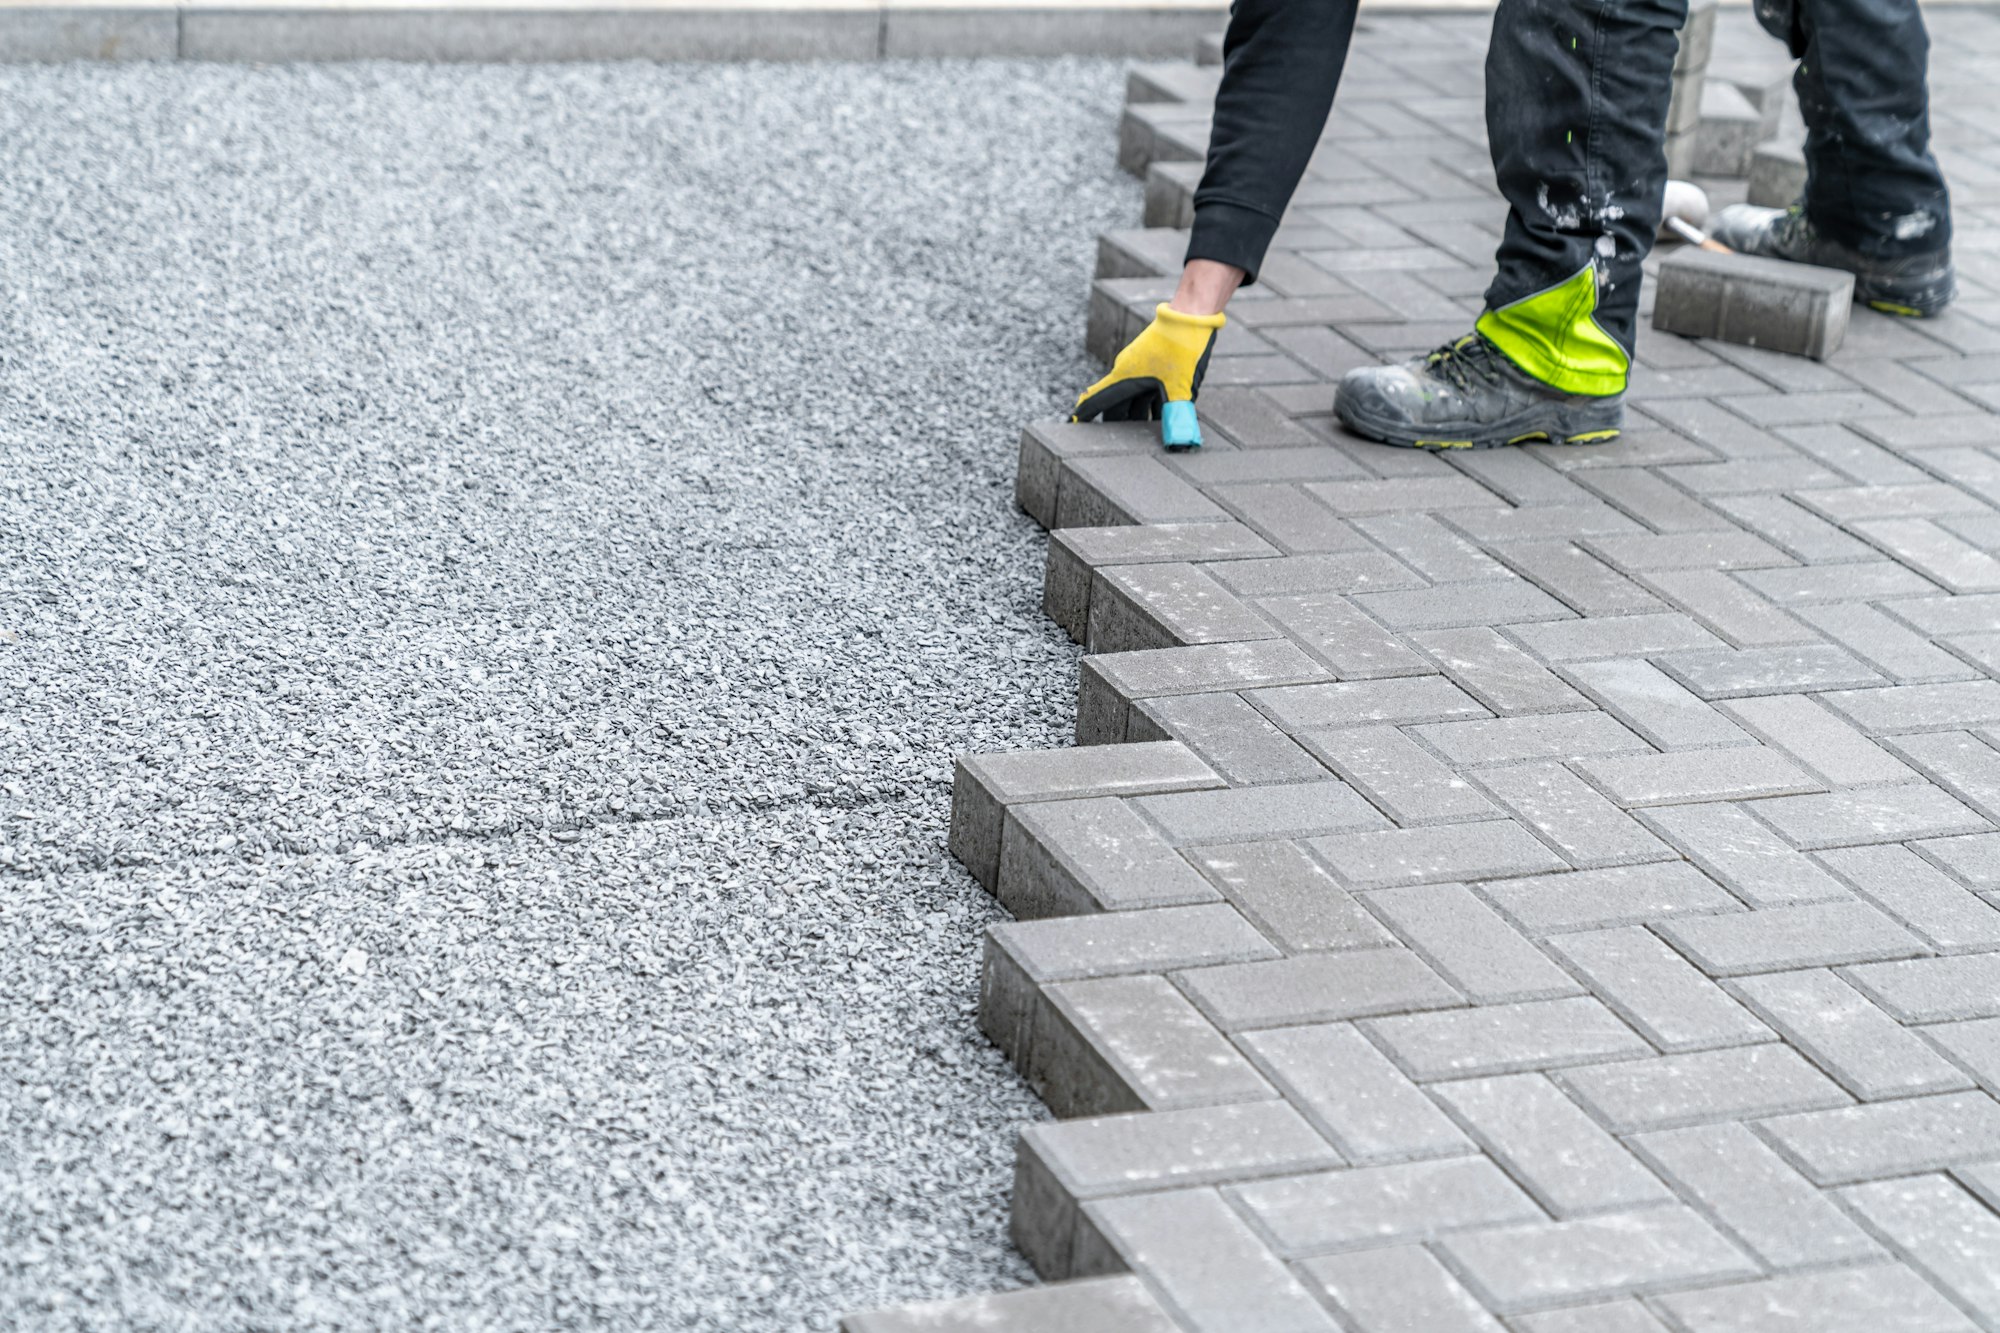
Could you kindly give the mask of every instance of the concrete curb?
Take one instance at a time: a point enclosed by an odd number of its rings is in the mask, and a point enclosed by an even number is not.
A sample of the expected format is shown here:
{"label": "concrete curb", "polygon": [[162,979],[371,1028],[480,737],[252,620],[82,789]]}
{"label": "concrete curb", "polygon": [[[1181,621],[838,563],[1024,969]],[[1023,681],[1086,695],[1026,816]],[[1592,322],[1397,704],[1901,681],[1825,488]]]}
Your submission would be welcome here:
{"label": "concrete curb", "polygon": [[951,56],[1182,55],[1197,38],[1220,27],[1227,14],[1218,4],[1149,0],[1143,3],[918,4],[839,0],[823,3],[506,4],[484,3],[238,5],[0,4],[0,63],[177,59],[266,63],[368,59],[462,62],[641,60],[866,59]]}

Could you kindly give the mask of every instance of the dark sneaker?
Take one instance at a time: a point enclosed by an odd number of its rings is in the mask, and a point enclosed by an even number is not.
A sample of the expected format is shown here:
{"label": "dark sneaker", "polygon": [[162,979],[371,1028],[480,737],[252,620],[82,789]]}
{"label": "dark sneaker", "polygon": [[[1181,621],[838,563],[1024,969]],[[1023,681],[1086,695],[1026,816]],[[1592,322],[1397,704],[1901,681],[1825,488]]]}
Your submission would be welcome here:
{"label": "dark sneaker", "polygon": [[1473,332],[1423,357],[1402,365],[1351,370],[1343,377],[1335,394],[1335,412],[1340,421],[1357,434],[1392,445],[1427,449],[1488,448],[1520,443],[1589,444],[1614,438],[1622,427],[1624,396],[1569,395],[1527,375],[1483,336]]}
{"label": "dark sneaker", "polygon": [[1955,297],[1955,277],[1949,248],[1898,258],[1874,258],[1819,235],[1798,204],[1784,211],[1744,204],[1727,207],[1716,217],[1710,232],[1712,239],[1741,253],[1839,269],[1855,274],[1855,300],[1884,313],[1914,317],[1936,315]]}

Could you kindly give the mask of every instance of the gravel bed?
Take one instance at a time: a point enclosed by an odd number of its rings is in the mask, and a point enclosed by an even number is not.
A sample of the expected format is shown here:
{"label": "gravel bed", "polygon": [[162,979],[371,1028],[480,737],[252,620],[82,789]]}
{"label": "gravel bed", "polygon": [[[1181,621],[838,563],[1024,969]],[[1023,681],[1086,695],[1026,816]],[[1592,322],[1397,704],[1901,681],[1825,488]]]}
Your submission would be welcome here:
{"label": "gravel bed", "polygon": [[1004,1233],[1012,1128],[1040,1108],[972,1028],[979,932],[997,911],[941,850],[952,753],[1066,741],[1075,652],[1038,612],[1042,539],[1010,505],[1014,431],[1086,381],[1079,337],[1094,235],[1137,214],[1136,187],[1112,163],[1120,66],[1070,61],[788,66],[0,67],[0,709],[0,1324],[33,1328],[827,1329],[841,1310],[1026,1281]]}

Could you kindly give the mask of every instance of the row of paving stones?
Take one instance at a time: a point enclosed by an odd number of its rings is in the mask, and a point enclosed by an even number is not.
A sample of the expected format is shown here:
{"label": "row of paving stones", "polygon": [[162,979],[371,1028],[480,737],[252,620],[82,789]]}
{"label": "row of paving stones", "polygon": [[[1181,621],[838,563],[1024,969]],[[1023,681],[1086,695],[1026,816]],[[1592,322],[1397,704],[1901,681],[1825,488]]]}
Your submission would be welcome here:
{"label": "row of paving stones", "polygon": [[[1366,445],[1332,425],[1329,380],[1461,334],[1478,306],[1503,209],[1490,182],[1476,79],[1484,21],[1441,17],[1365,21],[1334,116],[1259,284],[1234,307],[1202,395],[1209,447],[1166,456],[1146,426],[1034,424],[1021,439],[1019,504],[1051,530],[1045,606],[1085,646],[1075,750],[967,757],[954,790],[952,851],[1020,919],[989,934],[980,1021],[1060,1118],[1022,1133],[1013,1205],[1015,1242],[1054,1287],[848,1321],[852,1333],[962,1328],[1227,1333],[1589,1333],[2000,1329],[2000,559],[2000,268],[1997,18],[1935,13],[1936,136],[1956,193],[1964,298],[1947,318],[1915,325],[1857,312],[1845,349],[1822,364],[1731,346],[1642,335],[1629,431],[1612,446],[1435,456]],[[1136,329],[1177,269],[1214,73],[1193,65],[1135,74],[1123,158],[1148,178],[1148,229],[1105,236],[1089,337],[1102,354]],[[1760,40],[1731,13],[1716,48]]]}

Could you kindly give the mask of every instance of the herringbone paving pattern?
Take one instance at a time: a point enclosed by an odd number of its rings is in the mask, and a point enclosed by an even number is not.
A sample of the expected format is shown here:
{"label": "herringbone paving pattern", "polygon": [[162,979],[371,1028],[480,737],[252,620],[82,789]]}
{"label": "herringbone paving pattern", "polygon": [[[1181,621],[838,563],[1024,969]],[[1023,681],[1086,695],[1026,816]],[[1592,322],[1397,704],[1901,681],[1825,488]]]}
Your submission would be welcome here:
{"label": "herringbone paving pattern", "polygon": [[[1470,325],[1504,211],[1490,183],[1478,81],[1484,18],[1368,20],[1323,145],[1259,285],[1235,306],[1200,400],[1209,446],[1170,457],[1146,427],[1036,424],[1022,438],[1019,501],[1051,530],[1047,610],[1085,643],[1076,751],[983,755],[960,764],[953,850],[1020,919],[990,934],[982,1022],[1063,1119],[1023,1133],[1013,1208],[1016,1241],[1045,1278],[1100,1280],[941,1312],[851,1320],[854,1330],[960,1326],[1247,1333],[1589,1333],[2000,1329],[2000,427],[1999,16],[1951,9],[1934,13],[1936,134],[1955,192],[1964,298],[1946,318],[1913,324],[1857,311],[1844,348],[1825,363],[1643,333],[1629,431],[1608,447],[1431,455],[1346,437],[1330,419],[1331,382],[1348,368],[1431,348]],[[1170,292],[1214,74],[1192,65],[1138,75],[1122,153],[1149,181],[1149,229],[1106,236],[1090,337],[1108,353]],[[1717,48],[1764,39],[1731,14]]]}

